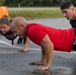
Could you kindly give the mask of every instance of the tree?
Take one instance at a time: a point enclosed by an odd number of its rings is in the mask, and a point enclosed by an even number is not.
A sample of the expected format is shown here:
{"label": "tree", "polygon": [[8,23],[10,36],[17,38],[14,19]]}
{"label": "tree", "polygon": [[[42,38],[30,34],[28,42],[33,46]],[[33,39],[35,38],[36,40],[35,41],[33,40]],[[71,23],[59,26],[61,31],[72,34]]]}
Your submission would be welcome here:
{"label": "tree", "polygon": [[52,4],[52,0],[43,0],[43,6],[51,6]]}
{"label": "tree", "polygon": [[52,0],[52,5],[57,6],[55,5],[59,5],[59,1],[62,1],[60,0]]}
{"label": "tree", "polygon": [[4,4],[5,0],[0,0],[0,6]]}
{"label": "tree", "polygon": [[71,0],[71,2],[72,2],[75,7],[76,5],[76,0]]}

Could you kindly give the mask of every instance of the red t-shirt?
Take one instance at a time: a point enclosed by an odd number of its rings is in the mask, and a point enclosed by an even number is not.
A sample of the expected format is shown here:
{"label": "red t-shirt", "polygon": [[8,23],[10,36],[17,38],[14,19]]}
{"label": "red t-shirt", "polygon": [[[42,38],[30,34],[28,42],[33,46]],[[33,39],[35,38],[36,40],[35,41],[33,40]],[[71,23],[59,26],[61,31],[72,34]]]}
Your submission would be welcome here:
{"label": "red t-shirt", "polygon": [[33,23],[31,23],[27,25],[27,35],[30,39],[30,40],[34,42],[35,44],[40,45],[41,42],[46,35],[47,34],[54,45],[54,49],[56,50],[70,52],[72,48],[74,37],[74,32],[73,28],[65,29],[66,30],[53,28],[51,27],[45,26],[41,24]]}

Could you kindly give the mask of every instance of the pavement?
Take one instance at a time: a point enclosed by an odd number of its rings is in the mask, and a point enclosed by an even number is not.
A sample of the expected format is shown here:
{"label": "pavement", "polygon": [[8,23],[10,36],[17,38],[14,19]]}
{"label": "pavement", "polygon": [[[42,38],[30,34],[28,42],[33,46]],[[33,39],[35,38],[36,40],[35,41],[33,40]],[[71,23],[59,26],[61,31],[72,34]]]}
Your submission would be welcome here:
{"label": "pavement", "polygon": [[54,55],[55,53],[54,58],[52,64],[50,68],[50,70],[42,71],[35,71],[35,67],[36,68],[40,66],[29,65],[31,64],[28,64],[34,61],[39,61],[41,57],[41,54],[40,47],[35,44],[31,42],[29,49],[30,50],[26,53],[18,52],[18,50],[23,49],[24,44],[23,46],[23,44],[17,45],[16,43],[18,38],[16,38],[14,42],[15,42],[13,46],[11,45],[11,41],[10,41],[6,39],[2,36],[0,36],[0,75],[67,75],[65,74],[70,75],[76,75],[76,52],[69,52],[71,53],[65,52],[58,52],[54,51]]}
{"label": "pavement", "polygon": [[54,52],[55,54],[51,67],[49,71],[33,71],[39,66],[35,66],[28,64],[34,61],[39,61],[41,56],[41,51],[39,50],[28,50],[30,51],[26,53],[18,52],[19,48],[5,47],[0,47],[0,75],[33,75],[31,74],[36,75],[40,74],[39,75],[41,74],[42,75],[42,74],[47,75],[61,75],[65,74],[72,75],[76,74],[76,60],[75,56],[76,58],[76,53],[70,52],[72,53],[58,52]]}
{"label": "pavement", "polygon": [[61,9],[58,7],[27,7],[29,8],[25,7],[14,7],[16,8],[11,7],[13,8],[8,8],[8,10],[54,10]]}

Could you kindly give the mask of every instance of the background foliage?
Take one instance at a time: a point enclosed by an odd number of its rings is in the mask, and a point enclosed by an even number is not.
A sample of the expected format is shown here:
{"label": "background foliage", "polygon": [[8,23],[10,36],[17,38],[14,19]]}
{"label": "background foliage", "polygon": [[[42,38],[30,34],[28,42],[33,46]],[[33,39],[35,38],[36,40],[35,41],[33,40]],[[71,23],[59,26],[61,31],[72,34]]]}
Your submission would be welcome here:
{"label": "background foliage", "polygon": [[[9,7],[43,7],[41,6],[45,7],[48,6],[46,7],[51,6],[59,6],[59,5],[62,0],[0,0],[0,5],[5,5]],[[76,6],[76,0],[71,0],[75,6]]]}

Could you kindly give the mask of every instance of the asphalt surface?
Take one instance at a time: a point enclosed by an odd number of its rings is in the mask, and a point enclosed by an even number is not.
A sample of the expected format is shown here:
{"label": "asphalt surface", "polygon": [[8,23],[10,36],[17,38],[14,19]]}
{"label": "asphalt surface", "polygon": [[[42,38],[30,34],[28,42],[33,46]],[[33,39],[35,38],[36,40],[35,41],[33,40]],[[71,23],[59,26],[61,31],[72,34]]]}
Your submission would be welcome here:
{"label": "asphalt surface", "polygon": [[[11,44],[11,41],[10,41],[6,39],[2,36],[0,36],[0,75],[67,75],[65,74],[70,75],[75,75],[76,73],[76,52],[64,53],[66,52],[56,52],[56,51],[54,52],[55,54],[50,70],[44,71],[35,71],[35,68],[40,67],[28,64],[34,61],[39,61],[41,56],[41,54],[40,47],[35,44],[31,42],[29,50],[27,53],[18,52],[18,50],[24,49],[23,48],[24,45],[23,44],[17,45],[16,43],[18,38],[15,39],[13,47]],[[28,22],[35,22],[44,24],[50,26],[58,28],[67,28],[71,27],[66,19],[62,18],[58,19],[46,19],[42,20],[44,19],[38,20],[28,20]]]}
{"label": "asphalt surface", "polygon": [[25,8],[21,7],[17,7],[13,8],[8,8],[8,10],[55,10],[60,8],[54,7],[23,7]]}

